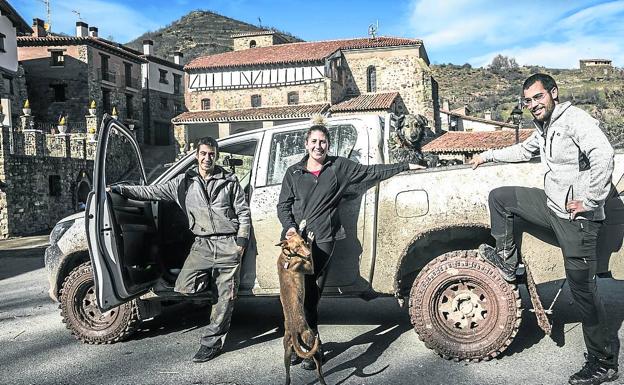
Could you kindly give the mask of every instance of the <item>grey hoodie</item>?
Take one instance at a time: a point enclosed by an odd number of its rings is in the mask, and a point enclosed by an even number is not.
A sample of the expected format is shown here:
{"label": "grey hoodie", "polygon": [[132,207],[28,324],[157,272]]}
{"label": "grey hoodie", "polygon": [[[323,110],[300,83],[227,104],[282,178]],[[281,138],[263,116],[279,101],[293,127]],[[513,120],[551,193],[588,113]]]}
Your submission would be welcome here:
{"label": "grey hoodie", "polygon": [[605,219],[604,204],[609,192],[614,163],[614,151],[607,138],[600,128],[598,121],[579,108],[572,106],[570,102],[557,103],[550,119],[543,128],[535,121],[536,130],[531,136],[521,143],[501,149],[484,151],[481,155],[486,161],[505,162],[517,162],[526,161],[541,153],[541,163],[544,168],[544,188],[547,198],[547,206],[562,218],[568,218],[566,203],[571,200],[581,200],[590,211],[582,213],[576,217],[592,220],[601,220]]}
{"label": "grey hoodie", "polygon": [[[196,167],[163,184],[146,186],[121,186],[121,194],[126,197],[139,200],[158,200],[175,201],[181,207],[185,208],[189,223],[189,228],[195,235],[200,236],[235,234],[237,238],[237,245],[246,246],[249,235],[251,223],[250,211],[243,192],[236,175],[216,165],[215,171],[208,179],[203,180]],[[181,195],[186,199],[183,204],[179,201]]]}

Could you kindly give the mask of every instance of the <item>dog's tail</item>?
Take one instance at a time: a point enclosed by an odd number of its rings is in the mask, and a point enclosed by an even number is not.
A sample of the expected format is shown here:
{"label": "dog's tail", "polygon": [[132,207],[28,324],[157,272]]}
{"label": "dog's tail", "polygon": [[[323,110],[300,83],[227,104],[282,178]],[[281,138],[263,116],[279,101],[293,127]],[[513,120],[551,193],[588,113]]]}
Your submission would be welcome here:
{"label": "dog's tail", "polygon": [[308,351],[304,351],[301,345],[301,339],[300,341],[301,334],[295,334],[291,337],[292,339],[292,345],[294,350],[298,356],[304,359],[312,358],[316,354],[319,349],[320,345],[320,339],[318,335],[315,336],[314,344]]}

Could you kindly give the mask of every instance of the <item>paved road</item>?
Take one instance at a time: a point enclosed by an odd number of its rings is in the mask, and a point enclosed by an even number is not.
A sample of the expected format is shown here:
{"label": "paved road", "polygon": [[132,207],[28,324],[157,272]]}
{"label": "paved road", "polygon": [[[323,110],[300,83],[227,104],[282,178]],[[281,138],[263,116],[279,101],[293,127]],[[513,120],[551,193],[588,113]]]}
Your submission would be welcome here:
{"label": "paved road", "polygon": [[[127,342],[103,346],[85,345],[76,341],[64,327],[56,305],[47,296],[47,286],[42,259],[44,238],[38,240],[28,239],[0,243],[0,384],[173,384],[198,384],[258,385],[282,383],[281,308],[276,298],[242,299],[238,302],[231,331],[225,346],[226,353],[206,364],[195,364],[189,361],[198,347],[201,326],[206,324],[205,310],[189,306],[177,306],[158,318],[145,323],[139,333]],[[577,316],[570,305],[567,289],[556,306],[554,340],[545,336],[536,328],[534,315],[525,310],[523,324],[513,344],[502,357],[485,363],[457,363],[444,360],[424,347],[410,327],[406,312],[398,307],[394,299],[384,298],[368,302],[358,299],[323,299],[320,310],[323,323],[321,329],[328,360],[324,367],[328,384],[566,384],[568,375],[580,368],[582,361],[582,336]],[[619,328],[624,317],[624,284],[601,279],[601,289],[609,295],[604,299],[613,314],[613,321]],[[315,374],[296,367],[292,371],[294,384],[315,384]],[[547,302],[553,297],[555,287],[540,288]]]}

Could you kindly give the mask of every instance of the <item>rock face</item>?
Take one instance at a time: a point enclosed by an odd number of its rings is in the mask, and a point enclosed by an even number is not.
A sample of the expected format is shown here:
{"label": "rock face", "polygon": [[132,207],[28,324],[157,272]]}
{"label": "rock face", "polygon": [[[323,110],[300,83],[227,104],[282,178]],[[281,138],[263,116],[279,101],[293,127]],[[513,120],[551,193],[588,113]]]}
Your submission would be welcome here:
{"label": "rock face", "polygon": [[[131,42],[126,43],[126,45],[142,52],[142,40],[147,39],[154,41],[154,55],[173,61],[173,51],[181,51],[184,55],[184,62],[188,62],[196,57],[225,52],[233,50],[232,34],[267,30],[272,28],[256,26],[208,11],[193,11],[168,26],[156,31],[146,33]],[[294,41],[302,41],[295,37],[289,36]],[[290,35],[285,32],[286,37]]]}

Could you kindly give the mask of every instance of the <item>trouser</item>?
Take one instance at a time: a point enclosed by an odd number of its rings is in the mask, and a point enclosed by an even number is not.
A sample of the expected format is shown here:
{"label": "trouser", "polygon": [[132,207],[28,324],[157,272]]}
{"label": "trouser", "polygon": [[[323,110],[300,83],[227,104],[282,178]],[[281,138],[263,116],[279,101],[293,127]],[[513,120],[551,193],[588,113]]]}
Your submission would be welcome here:
{"label": "trouser", "polygon": [[209,325],[205,327],[200,343],[210,347],[221,347],[229,329],[233,310],[238,291],[240,279],[240,258],[234,236],[213,236],[211,237],[197,237],[176,281],[175,291],[185,294],[193,294],[204,291],[210,290],[212,297],[211,319]]}
{"label": "trouser", "polygon": [[518,265],[518,253],[514,238],[514,218],[519,217],[528,222],[553,231],[562,250],[566,275],[572,295],[581,318],[584,340],[589,354],[598,359],[604,366],[617,368],[617,335],[610,335],[605,309],[597,290],[596,274],[597,264],[597,239],[602,223],[588,220],[569,220],[558,217],[546,204],[547,199],[544,191],[540,189],[520,187],[502,187],[493,190],[489,196],[492,235],[496,241],[496,250],[509,264]]}
{"label": "trouser", "polygon": [[316,243],[315,240],[312,244],[312,255],[314,263],[314,274],[306,275],[304,281],[305,290],[304,305],[304,314],[309,327],[318,333],[318,306],[325,284],[326,279],[335,245],[335,241]]}

